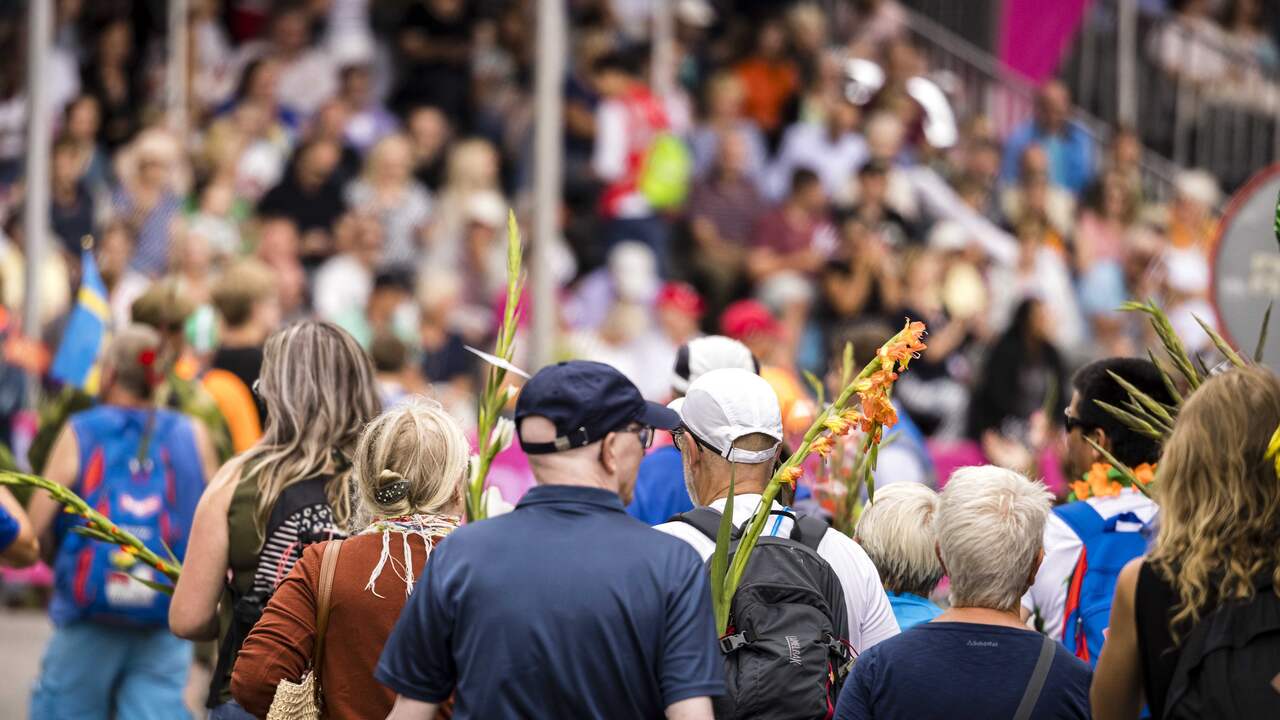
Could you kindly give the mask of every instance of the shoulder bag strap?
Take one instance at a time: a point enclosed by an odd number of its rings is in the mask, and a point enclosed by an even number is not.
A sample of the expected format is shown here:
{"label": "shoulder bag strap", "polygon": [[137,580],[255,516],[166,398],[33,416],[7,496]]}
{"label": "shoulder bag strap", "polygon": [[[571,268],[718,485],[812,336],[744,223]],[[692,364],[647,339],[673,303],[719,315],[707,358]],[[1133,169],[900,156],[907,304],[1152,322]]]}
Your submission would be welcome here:
{"label": "shoulder bag strap", "polygon": [[338,558],[343,540],[333,540],[326,544],[322,560],[317,612],[317,629],[312,664],[313,672],[318,672],[321,667],[324,645],[324,641],[328,623],[331,601],[332,587]]}
{"label": "shoulder bag strap", "polygon": [[1036,664],[1014,716],[1014,720],[1029,720],[1041,693],[1051,666],[1056,649],[1057,641],[1047,636],[1042,636],[1042,644],[1040,653]]}

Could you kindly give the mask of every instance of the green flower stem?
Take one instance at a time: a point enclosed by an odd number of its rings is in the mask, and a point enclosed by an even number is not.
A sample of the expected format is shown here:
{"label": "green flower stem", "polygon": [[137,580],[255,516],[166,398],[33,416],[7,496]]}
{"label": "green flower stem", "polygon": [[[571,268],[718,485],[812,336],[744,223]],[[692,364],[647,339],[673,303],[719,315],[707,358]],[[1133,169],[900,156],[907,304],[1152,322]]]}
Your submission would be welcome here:
{"label": "green flower stem", "polygon": [[[161,558],[132,534],[122,529],[109,518],[92,508],[79,496],[67,487],[38,476],[8,471],[0,471],[0,485],[33,487],[45,490],[70,513],[79,515],[86,520],[87,525],[73,528],[78,533],[99,541],[115,544],[141,561],[161,572],[170,580],[176,583],[182,567],[171,554],[171,559]],[[154,588],[172,595],[172,588],[159,583],[143,582]]]}

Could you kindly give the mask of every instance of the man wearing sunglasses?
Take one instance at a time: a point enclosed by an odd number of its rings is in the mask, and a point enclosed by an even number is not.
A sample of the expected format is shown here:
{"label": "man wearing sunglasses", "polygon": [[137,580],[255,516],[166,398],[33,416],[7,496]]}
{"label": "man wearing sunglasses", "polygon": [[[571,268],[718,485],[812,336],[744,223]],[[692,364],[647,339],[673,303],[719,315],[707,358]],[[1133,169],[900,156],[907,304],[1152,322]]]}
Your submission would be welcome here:
{"label": "man wearing sunglasses", "polygon": [[544,368],[525,384],[516,406],[517,431],[537,483],[510,513],[460,528],[438,546],[388,642],[375,676],[399,694],[391,719],[433,718],[436,706],[455,692],[454,718],[558,717],[562,718],[712,720],[710,697],[724,692],[724,672],[717,648],[706,572],[696,553],[683,543],[657,532],[625,514],[624,504],[655,429],[673,430],[680,416],[663,406],[644,401],[638,389],[617,370],[601,363],[573,361]]}
{"label": "man wearing sunglasses", "polygon": [[1067,440],[1067,472],[1070,480],[1084,480],[1088,496],[1055,508],[1046,521],[1044,533],[1044,558],[1033,584],[1022,600],[1024,618],[1035,614],[1043,633],[1063,642],[1077,657],[1095,664],[1107,621],[1115,578],[1125,563],[1145,550],[1145,539],[1139,533],[1157,515],[1157,505],[1138,490],[1130,487],[1115,488],[1107,474],[1106,459],[1086,439],[1092,440],[1130,468],[1156,464],[1161,450],[1157,442],[1128,428],[1097,405],[1097,400],[1121,407],[1130,400],[1127,392],[1109,373],[1114,373],[1161,403],[1172,403],[1156,365],[1143,359],[1111,358],[1092,363],[1078,371],[1072,382],[1074,392],[1064,418]]}

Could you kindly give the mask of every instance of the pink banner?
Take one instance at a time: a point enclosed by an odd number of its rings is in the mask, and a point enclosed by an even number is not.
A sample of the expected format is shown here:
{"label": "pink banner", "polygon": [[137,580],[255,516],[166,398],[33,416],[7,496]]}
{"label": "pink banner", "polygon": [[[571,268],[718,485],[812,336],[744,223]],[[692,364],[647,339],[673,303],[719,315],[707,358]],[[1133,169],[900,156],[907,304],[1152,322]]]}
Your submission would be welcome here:
{"label": "pink banner", "polygon": [[1004,0],[999,44],[1001,61],[1037,84],[1053,76],[1090,3],[1090,0]]}

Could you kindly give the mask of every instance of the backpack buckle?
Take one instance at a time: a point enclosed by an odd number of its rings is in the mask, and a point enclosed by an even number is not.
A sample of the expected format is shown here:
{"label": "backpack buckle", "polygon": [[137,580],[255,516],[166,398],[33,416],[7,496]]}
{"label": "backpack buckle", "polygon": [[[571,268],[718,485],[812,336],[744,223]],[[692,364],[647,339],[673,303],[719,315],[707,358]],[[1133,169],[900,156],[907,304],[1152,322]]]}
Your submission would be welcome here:
{"label": "backpack buckle", "polygon": [[748,631],[743,631],[732,635],[726,636],[720,639],[720,648],[724,654],[729,654],[753,642],[754,638],[750,637]]}

